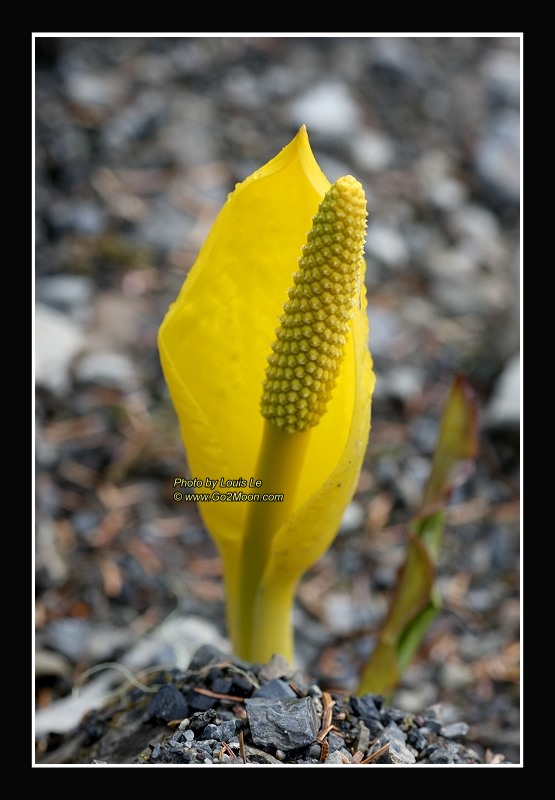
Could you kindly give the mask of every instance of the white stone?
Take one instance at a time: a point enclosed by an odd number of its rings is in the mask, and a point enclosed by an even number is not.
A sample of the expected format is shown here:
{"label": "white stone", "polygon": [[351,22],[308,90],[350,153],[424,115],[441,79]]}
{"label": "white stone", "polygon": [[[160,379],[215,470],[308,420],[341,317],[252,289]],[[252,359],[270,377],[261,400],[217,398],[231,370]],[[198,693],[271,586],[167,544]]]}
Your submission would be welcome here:
{"label": "white stone", "polygon": [[404,266],[407,262],[409,257],[408,250],[404,237],[394,226],[386,223],[372,223],[368,226],[366,245],[366,253],[389,267],[396,268]]}
{"label": "white stone", "polygon": [[386,372],[380,375],[380,391],[378,396],[382,396],[392,397],[404,402],[416,395],[421,391],[423,382],[423,376],[420,369],[408,365],[404,366],[400,365],[392,368]]}
{"label": "white stone", "polygon": [[363,525],[366,515],[365,508],[360,503],[353,501],[346,508],[340,523],[340,533],[348,533],[357,530]]}
{"label": "white stone", "polygon": [[125,82],[123,77],[118,77],[114,71],[98,72],[99,73],[69,71],[66,81],[68,93],[75,102],[87,106],[109,106],[121,100],[125,90]]}
{"label": "white stone", "polygon": [[466,198],[466,189],[462,183],[451,177],[444,177],[431,185],[428,192],[429,199],[436,207],[445,210],[451,210],[460,207]]}
{"label": "white stone", "polygon": [[[230,652],[230,643],[219,635],[215,627],[199,617],[184,617],[176,612],[142,638],[120,660],[121,664],[134,674],[151,665],[162,647],[170,646],[175,654],[173,662],[177,668],[186,669],[199,646],[209,643],[223,652]],[[55,701],[43,709],[38,710],[35,717],[35,736],[42,736],[52,732],[64,733],[69,731],[78,724],[84,713],[92,708],[100,708],[113,691],[114,669],[93,676],[78,694],[73,694]]]}
{"label": "white stone", "polygon": [[385,136],[375,131],[368,130],[353,139],[351,150],[353,159],[359,168],[373,172],[379,172],[389,167],[393,160],[394,156],[394,150],[391,141]]}
{"label": "white stone", "polygon": [[520,425],[520,357],[517,353],[509,362],[497,382],[496,387],[485,414],[485,421],[489,426],[512,425]]}
{"label": "white stone", "polygon": [[359,127],[361,116],[361,109],[346,85],[340,82],[329,82],[320,84],[299,97],[289,105],[289,114],[293,122],[298,126],[305,123],[310,137],[311,132],[335,138],[352,135],[354,130]]}
{"label": "white stone", "polygon": [[69,372],[72,361],[83,347],[85,337],[81,329],[69,319],[67,315],[39,303],[35,309],[35,382],[37,386],[45,387],[54,393],[63,394],[69,386]]}
{"label": "white stone", "polygon": [[122,354],[114,352],[94,352],[84,353],[76,365],[75,375],[80,381],[127,390],[137,388],[137,378],[134,366],[130,359]]}

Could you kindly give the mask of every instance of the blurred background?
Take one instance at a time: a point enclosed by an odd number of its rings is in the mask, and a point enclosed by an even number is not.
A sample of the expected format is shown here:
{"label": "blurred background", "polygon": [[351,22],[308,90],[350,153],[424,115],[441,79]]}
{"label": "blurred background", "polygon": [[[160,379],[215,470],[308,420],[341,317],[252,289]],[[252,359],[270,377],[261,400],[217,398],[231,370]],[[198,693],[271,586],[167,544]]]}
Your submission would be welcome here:
{"label": "blurred background", "polygon": [[520,328],[520,37],[258,37],[36,37],[35,41],[35,127],[36,631],[37,733],[42,751],[80,718],[64,704],[83,672],[102,661],[120,661],[135,670],[162,663],[186,665],[196,645],[208,642],[226,648],[221,565],[196,509],[174,504],[172,478],[187,473],[175,416],[162,376],[156,344],[157,331],[230,189],[279,152],[305,123],[317,161],[330,180],[351,173],[364,184],[368,201],[367,274],[371,346],[377,377],[370,442],[359,486],[331,550],[302,580],[295,611],[298,662],[324,687],[353,690],[360,667],[371,651],[406,544],[405,524],[418,505],[429,468],[443,403],[454,375],[464,373],[475,391],[480,411],[480,453],[473,476],[455,494],[448,514],[438,578],[443,607],[392,703],[415,713],[440,702],[446,721],[467,721],[471,745],[519,762]]}

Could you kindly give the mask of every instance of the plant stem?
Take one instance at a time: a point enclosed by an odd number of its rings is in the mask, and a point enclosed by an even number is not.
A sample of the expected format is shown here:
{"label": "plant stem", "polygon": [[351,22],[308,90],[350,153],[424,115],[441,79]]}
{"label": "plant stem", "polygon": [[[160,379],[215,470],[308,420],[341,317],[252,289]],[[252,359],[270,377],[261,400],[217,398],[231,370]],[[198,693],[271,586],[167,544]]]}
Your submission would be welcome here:
{"label": "plant stem", "polygon": [[294,654],[294,641],[292,615],[297,579],[292,581],[288,578],[284,580],[261,581],[254,609],[252,632],[249,651],[249,661],[265,663],[275,654],[283,655],[293,666]]}
{"label": "plant stem", "polygon": [[[238,640],[235,644],[238,655],[248,660],[269,658],[275,652],[291,658],[291,643],[292,639],[290,618],[293,592],[291,588],[274,586],[262,586],[263,578],[271,553],[272,544],[275,536],[292,512],[299,478],[310,436],[310,431],[293,433],[284,432],[266,420],[258,462],[256,478],[262,481],[260,493],[277,493],[285,495],[283,501],[255,502],[249,504],[242,552],[240,562],[240,596],[238,606]],[[263,639],[265,643],[264,650],[257,643]],[[258,629],[263,623],[265,631]]]}

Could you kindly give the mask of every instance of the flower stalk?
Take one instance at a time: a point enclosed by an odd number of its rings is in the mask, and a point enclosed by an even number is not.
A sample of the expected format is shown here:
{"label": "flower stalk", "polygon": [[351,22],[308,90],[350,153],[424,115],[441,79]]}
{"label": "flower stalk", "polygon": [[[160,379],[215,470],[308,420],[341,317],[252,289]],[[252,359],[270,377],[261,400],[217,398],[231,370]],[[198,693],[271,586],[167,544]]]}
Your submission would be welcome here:
{"label": "flower stalk", "polygon": [[[240,639],[237,643],[237,651],[250,661],[268,659],[268,653],[278,652],[292,662],[293,656],[292,637],[290,633],[292,598],[290,590],[284,594],[274,585],[268,586],[263,583],[264,573],[271,557],[272,547],[276,534],[293,511],[299,476],[303,468],[311,432],[289,433],[266,421],[256,474],[271,494],[280,493],[285,497],[282,502],[254,502],[249,505],[241,558],[241,592],[239,617],[241,629]],[[285,622],[286,637],[278,621]]]}
{"label": "flower stalk", "polygon": [[271,493],[283,492],[284,500],[280,503],[253,502],[248,513],[241,559],[240,653],[252,660],[265,659],[277,651],[291,660],[293,656],[291,622],[285,635],[276,620],[291,620],[293,591],[263,581],[275,536],[292,511],[312,427],[316,426],[325,413],[343,361],[352,314],[352,310],[364,265],[363,252],[366,223],[366,202],[361,185],[350,175],[337,180],[326,194],[314,218],[284,310],[268,362],[261,403],[261,413],[266,419],[257,468],[257,476]]}

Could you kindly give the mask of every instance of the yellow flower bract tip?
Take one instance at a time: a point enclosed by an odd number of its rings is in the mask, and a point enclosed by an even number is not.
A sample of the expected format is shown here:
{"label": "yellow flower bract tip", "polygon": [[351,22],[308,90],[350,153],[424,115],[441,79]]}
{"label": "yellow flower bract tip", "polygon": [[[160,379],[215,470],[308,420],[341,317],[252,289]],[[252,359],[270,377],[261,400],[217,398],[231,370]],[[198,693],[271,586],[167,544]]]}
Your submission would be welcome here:
{"label": "yellow flower bract tip", "polygon": [[345,351],[352,311],[364,267],[363,253],[366,224],[366,203],[363,188],[352,176],[344,176],[336,181],[327,192],[316,213],[299,261],[299,270],[294,276],[294,285],[289,291],[289,300],[285,306],[268,361],[261,405],[262,415],[279,428],[290,433],[306,430],[318,424],[325,412],[338,376]]}

